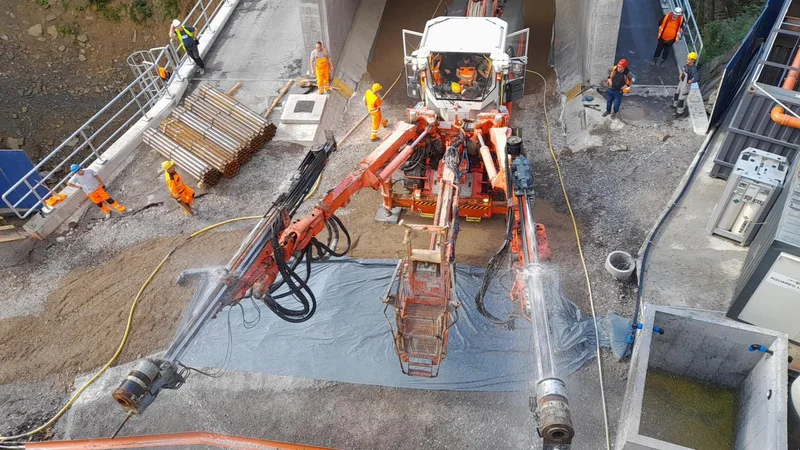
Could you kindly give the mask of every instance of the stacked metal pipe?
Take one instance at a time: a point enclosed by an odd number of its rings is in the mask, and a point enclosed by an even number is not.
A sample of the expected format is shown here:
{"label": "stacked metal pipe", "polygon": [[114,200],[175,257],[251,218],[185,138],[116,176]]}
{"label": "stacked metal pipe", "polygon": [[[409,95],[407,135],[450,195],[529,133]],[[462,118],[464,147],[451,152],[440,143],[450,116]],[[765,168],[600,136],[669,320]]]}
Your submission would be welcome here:
{"label": "stacked metal pipe", "polygon": [[206,185],[216,184],[221,176],[232,177],[239,171],[241,165],[250,160],[254,154],[275,136],[276,126],[243,106],[231,96],[210,86],[202,86],[199,93],[191,95],[186,98],[183,106],[176,107],[169,118],[162,121],[159,126],[160,134],[155,131],[149,131],[144,142],[169,159],[174,154],[174,160],[178,167],[183,169]]}
{"label": "stacked metal pipe", "polygon": [[229,178],[234,176],[239,171],[240,165],[236,156],[232,149],[224,148],[210,141],[192,128],[172,117],[169,117],[161,122],[159,126],[159,130],[174,141],[186,148],[222,173],[224,177]]}
{"label": "stacked metal pipe", "polygon": [[222,178],[222,173],[188,150],[170,139],[163,134],[153,129],[149,129],[144,132],[143,141],[166,159],[172,160],[185,172],[198,180],[199,187],[209,187],[215,185]]}

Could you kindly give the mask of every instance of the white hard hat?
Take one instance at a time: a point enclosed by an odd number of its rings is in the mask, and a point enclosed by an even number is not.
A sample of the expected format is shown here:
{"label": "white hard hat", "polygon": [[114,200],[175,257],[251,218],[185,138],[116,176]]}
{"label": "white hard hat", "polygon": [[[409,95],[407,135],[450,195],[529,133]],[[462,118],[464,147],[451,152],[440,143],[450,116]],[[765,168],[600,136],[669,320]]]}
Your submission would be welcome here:
{"label": "white hard hat", "polygon": [[172,26],[174,27],[177,27],[181,25],[181,24],[180,20],[176,19],[175,18],[172,22]]}
{"label": "white hard hat", "polygon": [[676,7],[674,10],[674,14],[679,16],[682,15],[683,11],[684,10],[680,7]]}

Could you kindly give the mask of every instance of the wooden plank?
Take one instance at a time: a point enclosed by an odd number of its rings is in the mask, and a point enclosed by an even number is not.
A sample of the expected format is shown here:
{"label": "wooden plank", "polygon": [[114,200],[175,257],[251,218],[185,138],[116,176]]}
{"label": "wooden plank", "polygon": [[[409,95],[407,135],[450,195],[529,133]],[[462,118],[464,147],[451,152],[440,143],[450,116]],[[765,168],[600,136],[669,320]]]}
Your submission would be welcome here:
{"label": "wooden plank", "polygon": [[0,236],[0,243],[11,242],[25,239],[28,236],[17,234],[11,234],[7,235],[4,235]]}
{"label": "wooden plank", "polygon": [[233,96],[242,86],[242,82],[237,82],[226,94],[230,96]]}
{"label": "wooden plank", "polygon": [[287,92],[294,82],[294,80],[290,80],[280,92],[267,111],[264,116],[265,119],[269,118],[270,115],[274,109]]}
{"label": "wooden plank", "polygon": [[12,230],[16,228],[14,225],[0,225],[0,231]]}

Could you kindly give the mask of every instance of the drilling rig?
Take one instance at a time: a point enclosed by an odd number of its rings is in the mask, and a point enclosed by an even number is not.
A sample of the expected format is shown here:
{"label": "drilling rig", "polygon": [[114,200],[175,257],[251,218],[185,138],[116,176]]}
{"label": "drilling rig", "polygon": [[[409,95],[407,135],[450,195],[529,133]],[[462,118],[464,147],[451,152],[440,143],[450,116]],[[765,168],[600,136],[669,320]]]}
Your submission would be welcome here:
{"label": "drilling rig", "polygon": [[[525,155],[519,131],[509,127],[511,103],[523,97],[529,30],[511,31],[507,21],[500,18],[510,1],[467,1],[465,17],[444,16],[428,21],[423,33],[403,30],[406,92],[418,102],[405,111],[405,121],[396,124],[392,133],[306,215],[298,216],[298,211],[337,145],[330,133],[325,145],[310,151],[283,191],[225,267],[184,272],[179,283],[196,274],[203,277],[178,332],[163,357],[142,359],[112,395],[129,414],[141,414],[163,389],[176,389],[184,383],[189,370],[179,362],[202,326],[224,309],[249,298],[259,301],[288,323],[310,320],[317,308],[315,293],[307,286],[312,262],[345,255],[350,247],[350,234],[336,214],[360,189],[369,188],[380,191],[382,220],[398,223],[400,210],[407,210],[432,219],[432,224],[406,224],[405,255],[398,263],[383,299],[384,310],[393,309],[392,337],[402,371],[409,376],[436,377],[447,354],[448,334],[462,301],[455,297],[456,244],[460,220],[478,222],[495,214],[506,215],[508,227],[504,249],[511,252],[515,277],[510,297],[519,305],[519,314],[532,321],[535,344],[532,349],[536,362],[534,411],[545,446],[566,448],[574,436],[564,382],[555,373],[541,277],[541,261],[550,257],[545,228],[534,220],[533,170]],[[479,293],[478,309],[498,326],[506,323],[486,311]],[[417,248],[414,236],[427,236]],[[393,188],[401,180],[403,189]]]}

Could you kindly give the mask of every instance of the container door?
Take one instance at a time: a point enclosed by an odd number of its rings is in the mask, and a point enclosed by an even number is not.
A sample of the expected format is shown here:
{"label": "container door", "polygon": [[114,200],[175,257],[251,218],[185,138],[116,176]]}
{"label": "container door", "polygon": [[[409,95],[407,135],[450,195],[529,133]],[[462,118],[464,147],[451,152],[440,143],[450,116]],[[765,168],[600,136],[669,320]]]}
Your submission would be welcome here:
{"label": "container door", "polygon": [[403,34],[404,59],[407,90],[408,96],[415,99],[421,99],[421,84],[419,71],[414,70],[412,62],[412,53],[419,48],[423,35],[424,34],[404,29]]}
{"label": "container door", "polygon": [[524,93],[525,71],[528,58],[527,54],[529,34],[529,29],[526,29],[509,34],[506,41],[506,52],[510,58],[510,63],[509,72],[505,79],[503,97],[503,103],[508,103],[522,99]]}

